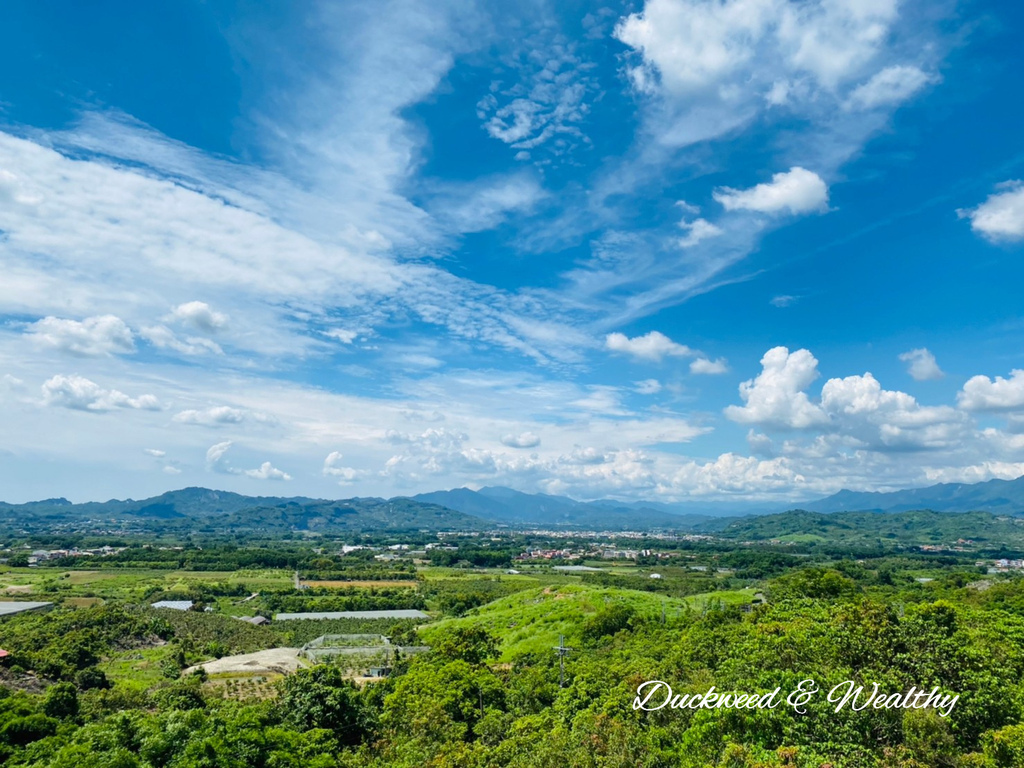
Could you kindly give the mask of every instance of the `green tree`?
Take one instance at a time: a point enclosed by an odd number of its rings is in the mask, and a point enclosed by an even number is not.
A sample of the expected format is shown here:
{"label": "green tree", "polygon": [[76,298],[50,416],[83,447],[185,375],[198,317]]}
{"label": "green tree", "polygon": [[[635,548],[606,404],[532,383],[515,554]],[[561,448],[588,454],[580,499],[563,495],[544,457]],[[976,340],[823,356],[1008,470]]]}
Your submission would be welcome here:
{"label": "green tree", "polygon": [[330,730],[341,744],[358,744],[366,735],[369,720],[358,690],[351,680],[346,679],[340,669],[325,664],[316,667],[299,671],[282,682],[278,709],[284,721],[303,731],[322,729]]}
{"label": "green tree", "polygon": [[433,650],[436,655],[447,660],[461,660],[473,665],[477,665],[497,655],[498,643],[498,638],[483,627],[475,625],[467,625],[454,628],[444,633],[435,643]]}
{"label": "green tree", "polygon": [[77,716],[79,709],[79,705],[76,687],[70,683],[58,683],[48,688],[43,698],[42,709],[47,716],[59,719],[65,719]]}

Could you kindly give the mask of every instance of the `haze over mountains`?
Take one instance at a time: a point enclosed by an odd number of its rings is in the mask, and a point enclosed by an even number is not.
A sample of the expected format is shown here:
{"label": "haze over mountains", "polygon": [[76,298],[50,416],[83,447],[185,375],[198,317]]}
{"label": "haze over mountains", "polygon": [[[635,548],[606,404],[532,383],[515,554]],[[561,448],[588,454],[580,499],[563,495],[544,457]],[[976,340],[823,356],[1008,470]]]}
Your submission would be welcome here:
{"label": "haze over mountains", "polygon": [[993,514],[1024,515],[1024,477],[1013,480],[994,480],[973,484],[939,484],[924,488],[879,493],[844,491],[816,501],[788,504],[769,502],[621,502],[612,500],[580,501],[561,496],[525,493],[504,487],[462,488],[390,499],[368,498],[329,500],[304,497],[255,497],[201,488],[186,488],[143,500],[115,500],[74,504],[62,498],[13,505],[0,502],[0,523],[7,525],[43,525],[54,527],[90,521],[129,521],[174,530],[224,529],[275,532],[292,530],[331,531],[347,530],[484,529],[492,526],[586,528],[612,530],[661,529],[698,531],[723,529],[738,517],[772,514],[797,509],[820,513],[866,511],[894,513],[915,510],[955,513],[984,510]]}

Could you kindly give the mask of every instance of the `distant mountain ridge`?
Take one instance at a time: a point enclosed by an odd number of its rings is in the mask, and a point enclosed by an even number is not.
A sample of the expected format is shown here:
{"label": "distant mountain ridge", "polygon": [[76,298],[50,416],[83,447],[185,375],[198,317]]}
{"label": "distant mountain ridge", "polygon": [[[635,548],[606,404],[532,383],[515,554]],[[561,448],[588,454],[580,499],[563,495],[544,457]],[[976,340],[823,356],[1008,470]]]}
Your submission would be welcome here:
{"label": "distant mountain ridge", "polygon": [[796,505],[805,510],[826,513],[850,511],[872,511],[895,512],[926,509],[943,512],[987,511],[996,514],[1024,515],[1024,476],[1011,480],[995,479],[972,484],[962,483],[943,483],[921,488],[887,492],[857,492],[844,490],[820,500]]}
{"label": "distant mountain ridge", "polygon": [[293,531],[331,532],[350,531],[442,529],[479,530],[489,526],[485,520],[434,504],[407,499],[356,498],[339,500],[328,500],[303,497],[252,497],[230,492],[191,487],[140,500],[117,500],[72,504],[63,498],[23,504],[0,503],[0,524],[10,528],[80,528],[91,522],[120,523],[130,529],[159,529],[170,532],[193,532],[215,534],[229,531],[276,534]]}
{"label": "distant mountain ridge", "polygon": [[493,526],[613,530],[720,531],[740,517],[750,518],[797,509],[815,513],[932,511],[950,513],[983,511],[996,515],[1024,516],[1024,476],[1013,480],[992,480],[973,484],[949,483],[892,492],[859,492],[844,490],[820,500],[786,505],[775,502],[624,502],[613,500],[580,501],[562,496],[526,493],[505,487],[461,488],[390,499],[360,498],[333,500],[304,497],[248,496],[232,492],[190,487],[139,500],[128,499],[74,504],[61,497],[19,504],[0,503],[0,525],[11,527],[82,528],[87,521],[127,521],[139,530],[158,528],[169,531],[217,533],[229,530],[251,532],[393,530],[484,530]]}
{"label": "distant mountain ridge", "polygon": [[753,502],[687,502],[675,504],[656,502],[621,502],[613,500],[578,501],[568,497],[525,493],[497,485],[474,490],[463,488],[419,494],[412,499],[434,503],[504,525],[517,526],[589,528],[616,530],[654,529],[691,530],[720,527],[716,520],[744,515],[777,511],[776,504]]}

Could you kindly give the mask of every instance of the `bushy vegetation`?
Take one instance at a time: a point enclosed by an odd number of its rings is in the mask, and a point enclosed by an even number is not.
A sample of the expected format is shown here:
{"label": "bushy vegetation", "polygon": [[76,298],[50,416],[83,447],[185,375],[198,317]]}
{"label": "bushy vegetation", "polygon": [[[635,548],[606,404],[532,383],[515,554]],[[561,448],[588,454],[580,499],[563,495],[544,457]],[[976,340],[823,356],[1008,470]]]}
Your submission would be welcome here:
{"label": "bushy vegetation", "polygon": [[[649,556],[592,576],[521,567],[522,574],[480,570],[468,557],[430,566],[374,562],[372,552],[329,555],[325,546],[289,541],[264,558],[230,545],[158,550],[139,546],[91,569],[38,568],[3,572],[4,583],[59,602],[50,613],[18,615],[0,622],[0,646],[12,653],[0,663],[0,765],[136,768],[377,768],[618,767],[675,768],[1024,768],[1024,579],[974,566],[974,553],[926,553],[900,545],[868,544],[846,557],[841,520],[818,541],[748,547],[720,540],[681,543],[670,557]],[[961,697],[947,718],[931,710],[835,710],[820,696],[801,714],[786,706],[768,710],[633,710],[637,686],[647,680],[667,680],[676,693],[789,691],[809,677],[823,690],[845,680],[879,684],[885,692],[934,687]],[[430,645],[428,654],[391,656],[392,676],[370,682],[347,679],[343,664],[322,664],[291,675],[184,672],[207,659],[274,648],[298,647],[323,634],[383,634],[397,645]],[[291,621],[258,628],[224,613],[395,608],[427,608],[432,621],[346,620]],[[196,599],[198,611],[152,610],[145,605],[157,597]],[[340,577],[337,585],[295,589],[294,572]],[[355,573],[399,576],[408,586],[376,584],[355,585]],[[103,596],[105,604],[74,608],[87,592]],[[569,650],[564,659],[564,687],[555,647],[562,639]],[[487,552],[489,547],[473,544],[448,553]]]}

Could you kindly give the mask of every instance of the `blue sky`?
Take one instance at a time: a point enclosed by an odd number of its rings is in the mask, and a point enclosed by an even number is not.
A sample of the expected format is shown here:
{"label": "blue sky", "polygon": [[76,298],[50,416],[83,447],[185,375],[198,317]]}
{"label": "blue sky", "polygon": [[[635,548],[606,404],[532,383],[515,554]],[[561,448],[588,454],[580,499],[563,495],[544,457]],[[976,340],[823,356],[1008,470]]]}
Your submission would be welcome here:
{"label": "blue sky", "polygon": [[366,496],[496,484],[586,498],[800,500],[846,488],[883,489],[1024,475],[1024,132],[1024,9],[1018,3],[887,0],[650,0],[625,3],[328,2],[6,3],[0,15],[0,493],[3,499],[140,497],[191,484],[265,495]]}

